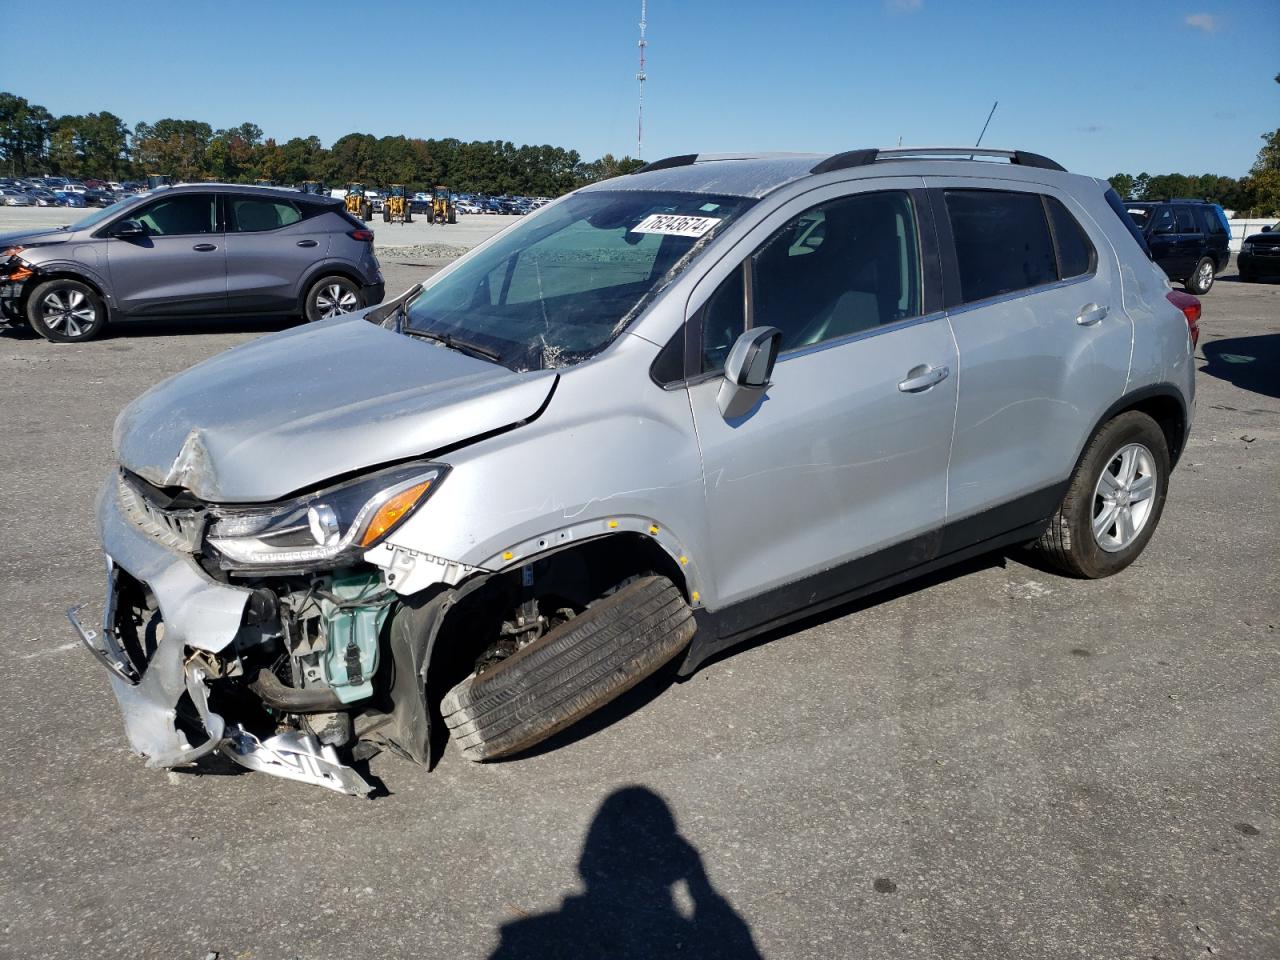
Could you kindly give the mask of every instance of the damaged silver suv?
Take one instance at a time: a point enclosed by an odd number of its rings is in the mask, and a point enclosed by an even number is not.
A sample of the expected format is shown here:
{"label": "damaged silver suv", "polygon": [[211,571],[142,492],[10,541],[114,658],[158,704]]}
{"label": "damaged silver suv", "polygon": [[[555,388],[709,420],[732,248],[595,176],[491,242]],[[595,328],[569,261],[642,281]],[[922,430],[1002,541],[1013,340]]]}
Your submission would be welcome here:
{"label": "damaged silver suv", "polygon": [[121,413],[114,438],[119,461],[97,503],[109,579],[101,629],[71,622],[109,672],[132,746],[155,768],[187,764],[215,751],[251,768],[359,795],[370,787],[352,765],[383,749],[428,765],[450,734],[465,757],[480,761],[515,754],[584,716],[678,656],[682,676],[735,643],[793,619],[982,552],[1033,543],[1069,575],[1102,578],[1132,563],[1153,536],[1192,419],[1197,300],[1170,288],[1105,181],[1070,174],[1038,154],[965,148],[769,156],[678,156],[571,194],[513,226],[400,298],[376,308],[269,336],[222,354],[150,390]]}

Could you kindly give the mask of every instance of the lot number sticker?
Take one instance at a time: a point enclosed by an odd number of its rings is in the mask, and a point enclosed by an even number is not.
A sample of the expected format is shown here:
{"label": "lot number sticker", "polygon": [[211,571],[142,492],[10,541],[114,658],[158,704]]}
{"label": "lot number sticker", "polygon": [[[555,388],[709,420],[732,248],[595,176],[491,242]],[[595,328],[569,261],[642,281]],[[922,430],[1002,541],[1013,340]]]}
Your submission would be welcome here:
{"label": "lot number sticker", "polygon": [[641,221],[631,232],[646,234],[660,234],[696,238],[702,236],[722,221],[720,218],[663,214],[653,214]]}

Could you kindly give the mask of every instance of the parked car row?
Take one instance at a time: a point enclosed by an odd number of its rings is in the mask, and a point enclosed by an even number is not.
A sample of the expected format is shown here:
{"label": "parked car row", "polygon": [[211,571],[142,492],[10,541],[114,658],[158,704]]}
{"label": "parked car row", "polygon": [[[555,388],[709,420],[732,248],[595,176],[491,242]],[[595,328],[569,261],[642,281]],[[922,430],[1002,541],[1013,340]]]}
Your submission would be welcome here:
{"label": "parked car row", "polygon": [[99,180],[74,181],[59,177],[38,177],[21,179],[0,178],[0,205],[11,206],[51,206],[82,207],[89,206],[106,207],[122,199],[145,192],[147,188],[145,184],[108,182]]}

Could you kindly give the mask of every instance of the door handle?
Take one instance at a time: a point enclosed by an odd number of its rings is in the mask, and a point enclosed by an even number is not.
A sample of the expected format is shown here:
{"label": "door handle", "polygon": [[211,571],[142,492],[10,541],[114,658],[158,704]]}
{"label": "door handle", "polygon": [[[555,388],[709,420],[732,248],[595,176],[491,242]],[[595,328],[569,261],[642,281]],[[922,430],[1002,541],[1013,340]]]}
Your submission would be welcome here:
{"label": "door handle", "polygon": [[203,252],[208,252],[216,250],[217,248],[216,244],[206,243],[201,243],[193,246],[192,250]]}
{"label": "door handle", "polygon": [[898,384],[899,391],[906,393],[916,393],[925,391],[948,377],[950,372],[949,367],[945,366],[934,367],[930,365],[919,365],[912,368],[905,379]]}
{"label": "door handle", "polygon": [[1077,316],[1075,321],[1078,325],[1085,326],[1090,326],[1099,322],[1108,315],[1109,309],[1107,306],[1101,306],[1095,303],[1090,303],[1082,307],[1080,312]]}
{"label": "door handle", "polygon": [[317,247],[317,241],[308,239],[298,241],[296,245],[300,247]]}

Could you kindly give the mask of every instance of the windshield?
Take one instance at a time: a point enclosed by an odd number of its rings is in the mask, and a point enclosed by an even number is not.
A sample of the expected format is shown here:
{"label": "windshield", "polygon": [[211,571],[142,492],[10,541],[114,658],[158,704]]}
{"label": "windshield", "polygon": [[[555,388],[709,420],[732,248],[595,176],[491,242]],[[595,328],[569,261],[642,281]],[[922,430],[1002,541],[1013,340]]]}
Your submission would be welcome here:
{"label": "windshield", "polygon": [[649,191],[594,191],[573,195],[516,226],[418,295],[408,306],[405,328],[470,343],[498,355],[499,362],[516,370],[562,367],[588,358],[613,340],[657,291],[665,287],[712,238],[755,202],[749,198]]}
{"label": "windshield", "polygon": [[81,230],[95,226],[107,219],[120,213],[130,206],[134,205],[140,198],[136,196],[126,198],[94,212],[83,218],[70,226],[68,230]]}

